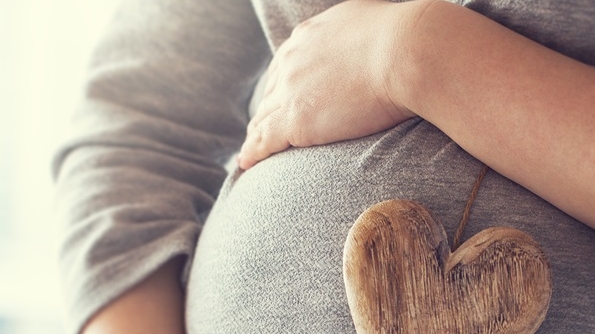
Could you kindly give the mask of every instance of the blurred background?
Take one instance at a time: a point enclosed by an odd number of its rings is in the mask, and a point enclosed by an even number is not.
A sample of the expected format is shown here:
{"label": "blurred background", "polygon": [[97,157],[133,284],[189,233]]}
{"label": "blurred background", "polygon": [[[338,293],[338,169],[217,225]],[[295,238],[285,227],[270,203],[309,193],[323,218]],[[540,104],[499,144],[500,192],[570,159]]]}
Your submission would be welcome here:
{"label": "blurred background", "polygon": [[53,187],[50,172],[51,156],[67,128],[68,121],[78,99],[89,54],[108,22],[118,0],[0,0],[0,294],[0,334],[62,333],[62,310],[56,265],[57,253],[57,224],[53,217]]}

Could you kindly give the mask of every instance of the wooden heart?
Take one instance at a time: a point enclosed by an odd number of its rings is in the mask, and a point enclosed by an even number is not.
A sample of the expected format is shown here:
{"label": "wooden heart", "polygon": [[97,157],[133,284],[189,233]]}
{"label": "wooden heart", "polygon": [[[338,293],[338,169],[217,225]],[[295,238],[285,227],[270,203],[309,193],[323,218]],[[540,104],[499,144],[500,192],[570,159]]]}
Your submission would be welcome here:
{"label": "wooden heart", "polygon": [[430,333],[534,333],[545,318],[552,290],[550,268],[544,253],[533,239],[519,230],[499,227],[484,230],[467,241],[451,254],[445,230],[422,205],[409,201],[392,200],[380,203],[366,210],[358,219],[349,232],[344,251],[343,268],[349,306],[358,333]]}

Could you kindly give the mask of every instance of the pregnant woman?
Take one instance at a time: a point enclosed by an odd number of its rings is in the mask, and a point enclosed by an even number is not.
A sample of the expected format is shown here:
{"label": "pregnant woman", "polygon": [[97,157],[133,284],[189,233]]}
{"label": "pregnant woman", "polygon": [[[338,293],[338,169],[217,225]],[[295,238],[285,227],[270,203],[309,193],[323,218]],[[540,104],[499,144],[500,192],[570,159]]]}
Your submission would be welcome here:
{"label": "pregnant woman", "polygon": [[[342,278],[342,249],[350,227],[365,209],[380,201],[396,198],[415,200],[427,206],[441,221],[451,239],[476,178],[485,163],[492,168],[482,183],[463,239],[491,226],[511,226],[531,235],[543,248],[552,268],[553,293],[547,317],[537,333],[584,333],[595,332],[595,267],[591,256],[595,251],[595,4],[588,0],[540,1],[475,0],[456,3],[428,0],[398,3],[374,0],[330,1],[247,1],[155,0],[125,2],[94,55],[83,101],[75,119],[74,137],[57,154],[54,167],[59,189],[59,212],[65,228],[61,259],[72,333],[355,333]],[[239,157],[228,163],[229,176],[223,165],[239,150]]]}

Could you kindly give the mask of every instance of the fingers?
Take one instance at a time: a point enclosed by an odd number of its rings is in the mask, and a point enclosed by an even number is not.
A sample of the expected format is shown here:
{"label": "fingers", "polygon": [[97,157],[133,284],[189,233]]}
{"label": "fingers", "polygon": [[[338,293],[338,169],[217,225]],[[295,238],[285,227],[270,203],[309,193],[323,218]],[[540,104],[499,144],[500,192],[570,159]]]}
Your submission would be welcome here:
{"label": "fingers", "polygon": [[270,113],[265,117],[254,125],[249,131],[238,158],[238,163],[241,169],[249,169],[257,163],[275,153],[285,150],[291,146],[288,139],[287,127],[284,121],[283,115],[279,109]]}
{"label": "fingers", "polygon": [[272,94],[275,92],[277,77],[276,67],[278,63],[274,57],[267,71],[268,77],[263,96],[255,115],[248,124],[247,135],[237,160],[239,165],[242,169],[247,169],[253,166],[258,162],[277,152],[284,150],[290,146],[283,129],[284,125],[281,116],[280,106],[281,104],[278,98],[278,94]]}
{"label": "fingers", "polygon": [[258,108],[254,116],[250,121],[247,129],[249,134],[252,130],[253,132],[254,127],[267,117],[273,112],[280,109],[281,103],[282,94],[274,94],[275,90],[275,84],[270,81],[268,81],[264,91],[268,90],[270,92],[265,92],[262,99],[259,104]]}
{"label": "fingers", "polygon": [[250,121],[248,125],[248,132],[257,124],[269,114],[273,111],[278,108],[279,103],[272,97],[272,94],[275,90],[278,75],[276,70],[275,70],[277,62],[275,60],[278,58],[274,58],[272,62],[269,64],[269,68],[267,70],[267,79],[265,87],[262,98],[260,102],[257,110],[254,116]]}
{"label": "fingers", "polygon": [[278,72],[272,68],[267,69],[267,76],[268,76],[267,80],[263,94],[264,99],[265,98],[273,92],[275,87],[276,87],[278,75]]}
{"label": "fingers", "polygon": [[255,115],[248,124],[247,135],[241,150],[237,158],[238,165],[243,169],[249,169],[260,161],[265,159],[275,153],[285,150],[291,146],[289,134],[290,127],[283,109],[281,108],[284,88],[279,82],[279,64],[281,56],[288,43],[283,43],[275,54],[267,70],[267,81],[264,91],[262,100]]}

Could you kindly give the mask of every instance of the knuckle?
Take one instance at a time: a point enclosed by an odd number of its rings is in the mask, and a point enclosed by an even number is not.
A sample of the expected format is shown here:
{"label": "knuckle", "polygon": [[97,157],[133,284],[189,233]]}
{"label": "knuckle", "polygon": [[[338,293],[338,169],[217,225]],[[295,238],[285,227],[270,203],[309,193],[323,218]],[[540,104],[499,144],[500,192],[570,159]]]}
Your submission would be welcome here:
{"label": "knuckle", "polygon": [[307,128],[304,124],[295,124],[291,129],[289,133],[289,140],[292,146],[299,147],[305,147],[312,146],[312,141],[310,137],[309,139],[309,134]]}
{"label": "knuckle", "polygon": [[312,121],[312,117],[308,103],[302,99],[294,98],[288,104],[286,111],[286,117],[289,130],[288,133],[289,140],[292,145],[300,147],[309,146],[310,141],[307,136],[308,132],[307,133],[308,126],[310,126]]}
{"label": "knuckle", "polygon": [[288,99],[284,109],[285,110],[286,118],[292,126],[298,122],[304,116],[302,115],[303,111],[302,104],[300,103],[298,99],[291,97],[293,98]]}
{"label": "knuckle", "polygon": [[299,70],[290,70],[285,73],[284,78],[285,83],[291,86],[296,86],[299,82],[302,76],[302,75]]}
{"label": "knuckle", "polygon": [[265,135],[266,131],[263,129],[264,125],[265,122],[260,122],[254,129],[254,142],[256,146],[260,146],[265,139]]}
{"label": "knuckle", "polygon": [[287,45],[278,55],[280,61],[285,62],[287,62],[293,59],[298,51],[299,51],[297,46],[293,45]]}
{"label": "knuckle", "polygon": [[262,120],[257,128],[255,135],[255,142],[258,149],[260,151],[266,150],[266,148],[269,144],[271,140],[275,140],[272,135],[274,133],[273,129],[274,125],[271,121],[270,117],[265,118],[267,119]]}
{"label": "knuckle", "polygon": [[316,102],[308,98],[303,94],[296,94],[289,99],[288,98],[287,108],[290,118],[298,120],[303,121],[303,119],[307,117],[311,114],[313,110],[316,110]]}

